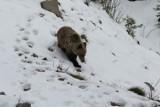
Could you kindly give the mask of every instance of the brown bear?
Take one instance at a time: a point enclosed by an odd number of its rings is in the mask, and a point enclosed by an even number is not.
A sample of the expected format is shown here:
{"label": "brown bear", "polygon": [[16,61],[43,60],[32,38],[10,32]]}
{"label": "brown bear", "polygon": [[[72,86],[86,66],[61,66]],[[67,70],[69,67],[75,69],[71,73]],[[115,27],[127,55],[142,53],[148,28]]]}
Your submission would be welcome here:
{"label": "brown bear", "polygon": [[58,43],[58,47],[62,49],[62,50],[66,52],[67,56],[71,62],[72,62],[75,67],[81,67],[78,63],[76,59],[77,57],[78,56],[81,62],[85,62],[85,58],[86,52],[87,51],[86,48],[87,43],[86,42],[84,38],[83,40],[82,36],[81,38],[79,34],[70,27],[66,26],[62,27],[58,30],[56,37],[57,35]]}

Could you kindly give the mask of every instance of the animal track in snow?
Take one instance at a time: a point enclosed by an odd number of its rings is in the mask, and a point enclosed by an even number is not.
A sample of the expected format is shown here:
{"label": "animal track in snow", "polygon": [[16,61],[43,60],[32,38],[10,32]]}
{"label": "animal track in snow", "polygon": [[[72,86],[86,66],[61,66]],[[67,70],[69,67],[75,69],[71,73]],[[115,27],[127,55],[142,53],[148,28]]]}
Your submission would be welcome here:
{"label": "animal track in snow", "polygon": [[24,34],[25,34],[29,35],[30,33],[30,32],[26,30],[25,32],[24,30]]}
{"label": "animal track in snow", "polygon": [[48,50],[51,52],[55,51],[54,50],[54,48],[50,46],[49,48],[48,46]]}
{"label": "animal track in snow", "polygon": [[32,32],[34,35],[38,35],[38,30],[34,29],[33,28]]}
{"label": "animal track in snow", "polygon": [[24,31],[26,29],[22,27],[21,28],[20,26],[19,31]]}
{"label": "animal track in snow", "polygon": [[37,58],[38,58],[38,55],[34,53],[30,56]]}
{"label": "animal track in snow", "polygon": [[18,53],[18,56],[22,56],[24,54],[22,53]]}
{"label": "animal track in snow", "polygon": [[45,70],[43,69],[36,68],[35,71],[40,72],[45,72]]}
{"label": "animal track in snow", "polygon": [[16,45],[14,48],[14,51],[19,51],[19,49]]}
{"label": "animal track in snow", "polygon": [[44,17],[46,15],[43,13],[39,13],[40,18],[41,17]]}
{"label": "animal track in snow", "polygon": [[26,60],[22,59],[21,62],[28,63],[28,64],[32,64],[32,61],[30,60]]}
{"label": "animal track in snow", "polygon": [[27,17],[27,22],[31,22],[34,18],[34,16],[31,16],[31,15]]}
{"label": "animal track in snow", "polygon": [[62,105],[69,106],[74,105],[76,103],[73,101],[66,101],[62,103],[64,104]]}
{"label": "animal track in snow", "polygon": [[25,54],[29,54],[31,52],[27,51],[29,50],[23,47],[14,46],[14,51],[18,51],[17,52],[19,51]]}
{"label": "animal track in snow", "polygon": [[51,74],[53,75],[48,75],[46,81],[51,82],[53,82],[55,77],[55,75]]}
{"label": "animal track in snow", "polygon": [[26,41],[30,39],[29,38],[28,36],[24,36],[23,35],[22,40]]}
{"label": "animal track in snow", "polygon": [[57,42],[52,42],[55,44],[48,46],[48,50],[51,52],[53,52],[54,51],[57,44]]}
{"label": "animal track in snow", "polygon": [[31,41],[28,41],[27,44],[31,49],[34,45],[35,44]]}
{"label": "animal track in snow", "polygon": [[50,34],[55,37],[56,36],[56,32],[51,31]]}
{"label": "animal track in snow", "polygon": [[28,49],[22,47],[22,48],[19,49],[26,54],[27,54],[31,53],[28,51]]}
{"label": "animal track in snow", "polygon": [[22,86],[24,91],[29,91],[31,88],[31,84],[27,83],[26,84],[22,84],[24,85]]}
{"label": "animal track in snow", "polygon": [[20,43],[22,41],[20,39],[16,39],[16,43]]}
{"label": "animal track in snow", "polygon": [[[23,76],[28,78],[29,77],[33,76],[37,74],[45,73],[49,71],[53,71],[53,62],[46,56],[40,55],[36,52],[33,52],[31,48],[34,48],[35,43],[31,40],[39,34],[39,30],[38,29],[30,28],[32,27],[32,23],[31,22],[33,18],[34,17],[28,18],[25,25],[21,27],[21,25],[16,25],[18,33],[17,35],[17,39],[15,40],[16,44],[15,43],[14,49],[16,53],[19,57],[20,61],[19,60],[19,65],[21,66],[19,70],[22,74]],[[22,90],[27,91],[29,91],[31,89],[31,85],[26,83],[22,84]],[[50,45],[47,47],[50,52],[53,52],[55,50],[53,45],[57,45],[55,44],[51,45]],[[47,81],[53,81],[52,78],[48,78]]]}

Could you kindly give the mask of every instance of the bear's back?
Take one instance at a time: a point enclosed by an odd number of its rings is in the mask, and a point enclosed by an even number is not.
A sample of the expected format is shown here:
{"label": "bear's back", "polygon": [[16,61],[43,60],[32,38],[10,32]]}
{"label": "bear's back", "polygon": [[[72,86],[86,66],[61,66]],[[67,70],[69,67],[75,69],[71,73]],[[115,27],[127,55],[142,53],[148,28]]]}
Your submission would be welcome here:
{"label": "bear's back", "polygon": [[71,27],[65,26],[63,27],[62,27],[58,30],[57,35],[58,42],[64,42],[62,43],[71,42],[79,42],[80,40],[80,38],[76,31],[74,31]]}

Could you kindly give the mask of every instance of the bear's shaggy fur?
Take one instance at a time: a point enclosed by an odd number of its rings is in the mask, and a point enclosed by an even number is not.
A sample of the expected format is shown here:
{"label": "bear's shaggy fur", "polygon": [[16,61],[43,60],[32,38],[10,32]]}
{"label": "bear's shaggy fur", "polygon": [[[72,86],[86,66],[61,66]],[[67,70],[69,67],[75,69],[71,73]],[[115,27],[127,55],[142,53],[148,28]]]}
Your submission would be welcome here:
{"label": "bear's shaggy fur", "polygon": [[64,51],[65,51],[69,59],[73,64],[76,67],[81,67],[78,63],[76,59],[77,57],[78,56],[81,61],[81,62],[85,62],[86,49],[86,45],[87,45],[85,40],[81,38],[79,34],[70,27],[66,26],[62,27],[58,30],[57,35],[58,43],[58,47],[62,49]]}

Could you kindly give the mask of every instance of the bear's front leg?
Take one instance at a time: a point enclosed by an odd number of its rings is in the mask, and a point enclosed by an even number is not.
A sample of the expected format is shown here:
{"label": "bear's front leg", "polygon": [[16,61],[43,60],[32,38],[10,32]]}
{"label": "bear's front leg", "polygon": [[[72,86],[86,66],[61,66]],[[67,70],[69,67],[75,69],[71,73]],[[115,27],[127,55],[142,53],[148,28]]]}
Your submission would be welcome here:
{"label": "bear's front leg", "polygon": [[73,64],[76,68],[77,67],[81,68],[81,67],[78,63],[76,59],[77,57],[77,55],[73,54],[71,54],[67,53],[67,55],[69,59]]}

